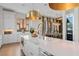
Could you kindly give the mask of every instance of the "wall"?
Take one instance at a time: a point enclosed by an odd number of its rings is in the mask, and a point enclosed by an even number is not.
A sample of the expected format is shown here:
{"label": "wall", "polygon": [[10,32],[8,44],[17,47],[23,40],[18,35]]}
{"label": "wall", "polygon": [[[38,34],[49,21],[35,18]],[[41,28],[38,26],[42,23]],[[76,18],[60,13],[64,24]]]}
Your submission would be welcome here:
{"label": "wall", "polygon": [[34,28],[36,32],[39,32],[39,35],[42,35],[42,20],[30,20],[29,23],[29,31],[30,29],[30,28]]}
{"label": "wall", "polygon": [[62,28],[63,32],[63,40],[66,40],[66,20],[65,11],[63,11],[63,16],[61,17],[63,17],[62,21],[63,27],[62,25],[63,30]]}
{"label": "wall", "polygon": [[74,11],[74,40],[75,42],[79,42],[79,8],[76,8]]}

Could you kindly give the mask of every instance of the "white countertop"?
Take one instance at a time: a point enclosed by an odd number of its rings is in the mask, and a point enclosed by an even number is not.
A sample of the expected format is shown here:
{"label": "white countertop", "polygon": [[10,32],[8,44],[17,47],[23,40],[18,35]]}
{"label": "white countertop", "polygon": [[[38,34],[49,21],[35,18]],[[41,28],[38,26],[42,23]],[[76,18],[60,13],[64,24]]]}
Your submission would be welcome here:
{"label": "white countertop", "polygon": [[77,56],[78,55],[79,57],[79,43],[76,43],[74,42],[61,39],[52,38],[48,37],[45,37],[43,41],[42,38],[37,38],[39,39],[35,41],[34,39],[31,41],[39,43],[38,46],[42,49],[54,55],[59,56],[73,56],[73,55]]}
{"label": "white countertop", "polygon": [[[74,56],[79,55],[79,43],[76,43],[71,41],[67,41],[65,40],[52,38],[46,37],[46,41],[45,39],[42,43],[41,41],[40,48],[41,48],[53,54],[54,55],[61,56],[59,55],[64,56],[69,56],[76,55]],[[48,40],[49,39],[51,40]]]}

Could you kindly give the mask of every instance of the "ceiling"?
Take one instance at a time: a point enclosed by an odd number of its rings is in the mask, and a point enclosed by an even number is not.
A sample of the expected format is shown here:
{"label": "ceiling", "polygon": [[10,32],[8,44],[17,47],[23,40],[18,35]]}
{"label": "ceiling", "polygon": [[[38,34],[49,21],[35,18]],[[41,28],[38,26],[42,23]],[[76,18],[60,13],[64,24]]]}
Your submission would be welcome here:
{"label": "ceiling", "polygon": [[37,9],[42,7],[46,7],[48,6],[44,6],[48,4],[44,4],[38,3],[40,4],[34,3],[0,3],[0,5],[7,8],[12,9],[19,12],[24,13],[28,11],[26,10],[33,9]]}
{"label": "ceiling", "polygon": [[[3,7],[11,9],[18,12],[26,14],[26,12],[27,14],[29,10],[33,10],[33,9],[37,10],[43,15],[50,16],[50,17],[59,15],[63,15],[62,14],[60,11],[56,11],[50,8],[49,9],[48,3],[0,3],[0,6],[4,6]],[[54,15],[53,16],[53,14],[54,14]]]}

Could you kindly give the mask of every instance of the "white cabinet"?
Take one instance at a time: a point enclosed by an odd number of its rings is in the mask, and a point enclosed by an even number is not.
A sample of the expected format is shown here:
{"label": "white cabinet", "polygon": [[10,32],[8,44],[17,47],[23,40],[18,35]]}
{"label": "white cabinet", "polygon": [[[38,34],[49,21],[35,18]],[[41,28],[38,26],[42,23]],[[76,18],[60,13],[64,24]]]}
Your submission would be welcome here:
{"label": "white cabinet", "polygon": [[30,41],[26,40],[24,40],[24,47],[23,51],[24,49],[23,53],[24,52],[26,56],[38,56],[39,54],[39,49],[38,45],[37,45]]}
{"label": "white cabinet", "polygon": [[[1,41],[0,39],[0,45],[2,40],[2,44],[11,43],[16,42],[20,42],[20,33],[17,33],[17,21],[16,23],[18,17],[19,19],[19,17],[24,18],[25,16],[25,14],[18,13],[14,11],[0,6],[0,35],[4,36],[3,37]],[[4,34],[4,31],[9,29],[13,32],[10,34]],[[18,15],[17,16],[17,14],[18,14]]]}
{"label": "white cabinet", "polygon": [[0,48],[2,44],[2,43],[1,39],[0,42]]}
{"label": "white cabinet", "polygon": [[15,12],[14,12],[3,10],[3,14],[4,22],[4,28],[7,29],[5,28],[10,28],[14,29],[15,27],[15,19],[16,21],[15,16]]}
{"label": "white cabinet", "polygon": [[20,42],[21,40],[21,35],[24,33],[20,32],[17,32],[17,41]]}
{"label": "white cabinet", "polygon": [[0,35],[0,48],[2,44],[2,35]]}
{"label": "white cabinet", "polygon": [[10,29],[12,33],[10,34],[4,34],[3,41],[3,43],[6,43],[4,44],[9,43],[17,42],[17,35],[16,22],[15,12],[7,11],[8,10],[3,10],[3,25],[4,29],[3,27],[4,31]]}
{"label": "white cabinet", "polygon": [[0,5],[0,48],[2,44],[2,40],[4,39],[2,39],[3,31],[2,32],[3,28],[3,20],[2,11],[2,7]]}
{"label": "white cabinet", "polygon": [[40,42],[40,40],[38,40],[43,38],[41,37],[37,37],[35,38],[30,36],[29,32],[27,35],[23,35],[21,38],[21,48],[25,55],[28,56],[39,56],[40,50],[39,51],[40,46],[39,48]]}

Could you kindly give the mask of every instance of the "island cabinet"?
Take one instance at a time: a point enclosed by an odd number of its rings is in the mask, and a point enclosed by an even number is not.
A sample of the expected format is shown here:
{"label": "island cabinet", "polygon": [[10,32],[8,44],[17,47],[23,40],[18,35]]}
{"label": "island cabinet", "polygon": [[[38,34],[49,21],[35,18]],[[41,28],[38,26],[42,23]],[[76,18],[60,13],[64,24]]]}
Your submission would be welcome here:
{"label": "island cabinet", "polygon": [[25,55],[28,56],[54,56],[52,55],[57,56],[79,56],[79,43],[73,42],[71,41],[58,39],[49,37],[45,37],[45,38],[41,40],[41,38],[38,40],[34,40],[33,38],[30,40],[31,39],[27,40],[27,38],[22,39],[21,46],[22,44],[22,49]]}
{"label": "island cabinet", "polygon": [[39,49],[38,45],[37,45],[32,42],[28,40],[24,40],[22,43],[21,41],[22,45],[22,49],[23,53],[27,56],[38,56],[39,54]]}
{"label": "island cabinet", "polygon": [[[42,46],[41,43],[45,40],[40,40],[43,38],[38,39],[40,38],[36,38],[28,39],[27,35],[25,39],[24,37],[26,36],[22,37],[21,38],[21,50],[25,56],[52,56],[54,55],[48,52],[50,51],[45,50],[48,48],[44,49],[45,47],[46,46]],[[45,43],[47,42],[43,42]],[[47,44],[45,44],[45,45],[46,45]],[[48,47],[49,49],[49,46]]]}

